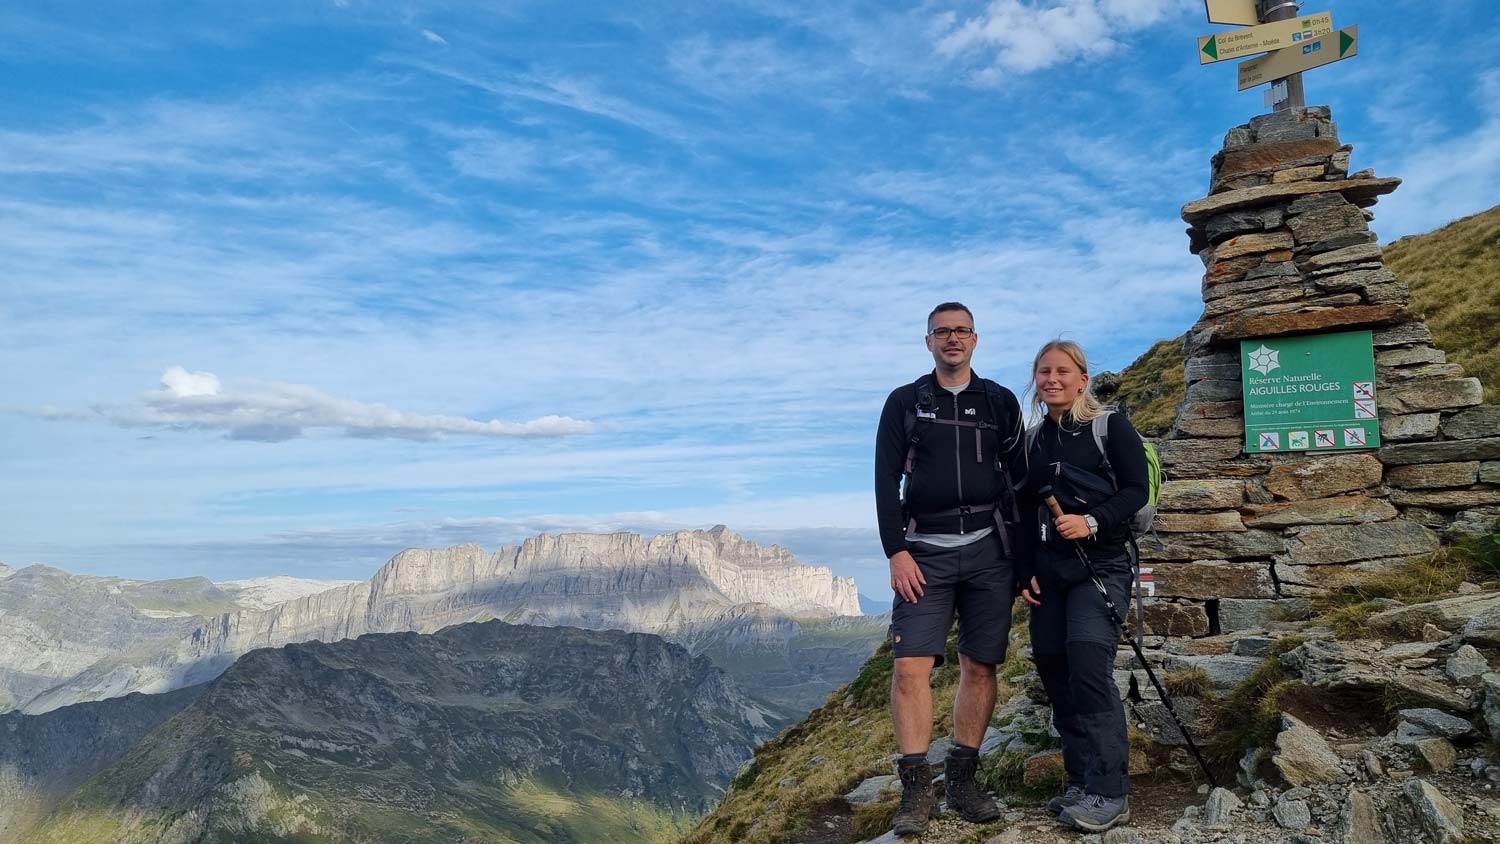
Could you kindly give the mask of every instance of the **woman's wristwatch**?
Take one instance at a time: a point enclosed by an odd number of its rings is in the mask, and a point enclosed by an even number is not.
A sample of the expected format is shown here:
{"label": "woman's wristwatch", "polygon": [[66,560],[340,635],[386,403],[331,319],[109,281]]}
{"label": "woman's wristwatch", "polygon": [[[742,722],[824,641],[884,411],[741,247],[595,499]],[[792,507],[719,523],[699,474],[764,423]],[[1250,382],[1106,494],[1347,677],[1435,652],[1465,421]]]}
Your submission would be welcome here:
{"label": "woman's wristwatch", "polygon": [[1084,517],[1090,533],[1090,538],[1094,538],[1098,532],[1099,526],[1097,519],[1091,515],[1085,515]]}

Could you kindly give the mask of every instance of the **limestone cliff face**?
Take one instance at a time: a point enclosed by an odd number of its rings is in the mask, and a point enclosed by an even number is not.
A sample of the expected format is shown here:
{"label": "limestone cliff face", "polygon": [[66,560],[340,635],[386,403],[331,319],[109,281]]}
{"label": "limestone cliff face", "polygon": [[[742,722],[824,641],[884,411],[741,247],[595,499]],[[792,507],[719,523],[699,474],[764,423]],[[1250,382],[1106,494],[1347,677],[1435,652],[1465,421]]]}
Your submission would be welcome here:
{"label": "limestone cliff face", "polygon": [[[111,630],[107,646],[79,651],[62,670],[34,672],[48,649],[34,645],[27,665],[33,669],[5,707],[38,713],[71,703],[145,690],[161,691],[212,679],[245,651],[307,641],[336,641],[374,632],[434,632],[450,625],[498,618],[513,623],[651,632],[686,641],[739,605],[757,603],[795,628],[798,620],[860,615],[854,580],[836,577],[826,568],[805,566],[783,548],[759,546],[720,526],[708,531],[682,531],[650,538],[628,533],[542,535],[491,553],[473,544],[438,550],[412,549],[398,553],[369,580],[307,595],[261,610],[245,609],[199,618],[145,618],[124,603],[100,623]],[[793,636],[772,632],[775,623],[765,629],[782,651]],[[862,633],[873,642],[880,632],[873,627]]]}

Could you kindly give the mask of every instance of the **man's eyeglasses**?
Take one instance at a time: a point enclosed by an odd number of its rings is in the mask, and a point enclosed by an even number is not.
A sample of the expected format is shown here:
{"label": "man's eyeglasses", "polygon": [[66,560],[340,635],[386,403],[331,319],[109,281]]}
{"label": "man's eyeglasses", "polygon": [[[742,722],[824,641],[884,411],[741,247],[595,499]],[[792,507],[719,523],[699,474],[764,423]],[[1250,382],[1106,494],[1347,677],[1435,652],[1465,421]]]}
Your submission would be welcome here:
{"label": "man's eyeglasses", "polygon": [[962,340],[966,340],[974,336],[975,332],[973,328],[962,326],[950,328],[946,327],[935,328],[929,331],[929,335],[941,340],[946,340],[951,336],[955,336]]}

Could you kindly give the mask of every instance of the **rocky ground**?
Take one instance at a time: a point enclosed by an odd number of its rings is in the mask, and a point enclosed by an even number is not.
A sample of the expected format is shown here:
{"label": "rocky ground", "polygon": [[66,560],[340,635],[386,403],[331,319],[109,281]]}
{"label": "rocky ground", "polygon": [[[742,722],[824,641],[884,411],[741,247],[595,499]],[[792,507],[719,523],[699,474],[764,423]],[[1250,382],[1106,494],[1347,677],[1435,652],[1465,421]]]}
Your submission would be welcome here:
{"label": "rocky ground", "polygon": [[[1327,627],[1288,624],[1234,634],[1227,643],[1197,642],[1197,664],[1221,689],[1228,674],[1233,692],[1180,697],[1201,743],[1208,744],[1236,713],[1224,714],[1223,705],[1246,705],[1245,721],[1270,708],[1272,724],[1266,738],[1218,774],[1221,787],[1211,789],[1175,740],[1141,719],[1141,689],[1124,648],[1117,678],[1130,709],[1136,739],[1157,736],[1159,741],[1139,742],[1131,823],[1099,837],[1064,829],[1042,810],[1035,789],[1057,775],[1058,758],[1045,736],[1046,709],[1031,689],[1004,704],[983,748],[990,787],[1001,793],[1007,814],[997,823],[977,827],[947,815],[938,819],[919,844],[1045,844],[1049,842],[1269,844],[1475,844],[1500,840],[1500,671],[1500,592],[1467,590],[1464,594],[1375,615],[1360,638],[1340,639]],[[868,779],[812,820],[798,844],[852,841],[848,819],[894,803],[896,784],[892,776]],[[1245,695],[1258,679],[1278,693]],[[887,844],[897,839],[888,834],[864,839],[867,844]],[[931,758],[940,762],[947,741],[935,743]],[[1170,662],[1170,653],[1151,655],[1153,664]]]}

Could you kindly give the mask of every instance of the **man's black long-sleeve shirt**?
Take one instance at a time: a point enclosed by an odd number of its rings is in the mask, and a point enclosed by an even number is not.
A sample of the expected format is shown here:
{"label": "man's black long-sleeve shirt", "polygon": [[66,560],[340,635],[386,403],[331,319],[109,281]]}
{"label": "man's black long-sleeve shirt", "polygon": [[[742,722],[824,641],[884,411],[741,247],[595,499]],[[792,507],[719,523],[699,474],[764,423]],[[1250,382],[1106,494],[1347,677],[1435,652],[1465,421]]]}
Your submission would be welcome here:
{"label": "man's black long-sleeve shirt", "polygon": [[[968,422],[984,422],[989,427],[978,429],[916,420],[917,382],[897,388],[887,398],[880,418],[875,449],[875,495],[880,538],[887,558],[906,549],[905,536],[908,518],[917,518],[917,532],[959,534],[995,526],[992,511],[933,517],[923,516],[965,506],[999,504],[1006,486],[1017,487],[1024,483],[1025,431],[1018,400],[1010,390],[992,382],[987,395],[985,380],[972,373],[967,387],[956,395],[937,385],[935,375],[924,376],[931,381],[935,413],[942,418]],[[920,436],[914,448],[912,471],[903,508],[901,481],[909,445],[908,420]]]}

